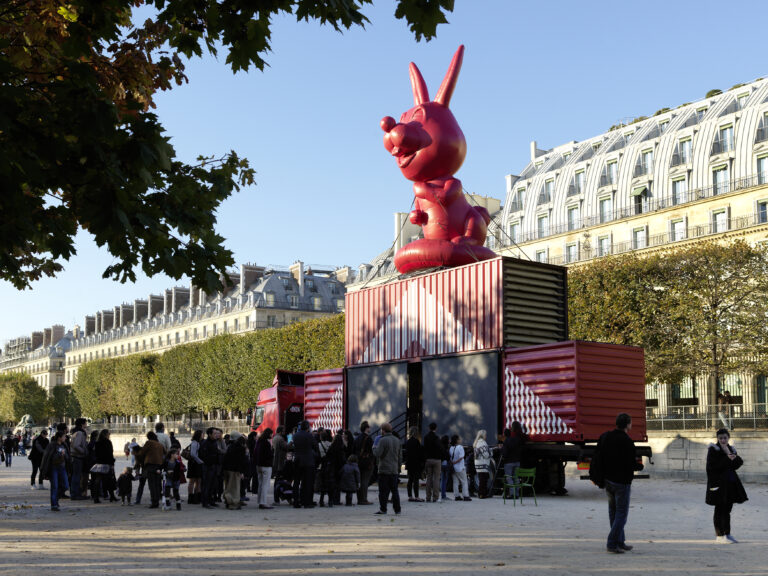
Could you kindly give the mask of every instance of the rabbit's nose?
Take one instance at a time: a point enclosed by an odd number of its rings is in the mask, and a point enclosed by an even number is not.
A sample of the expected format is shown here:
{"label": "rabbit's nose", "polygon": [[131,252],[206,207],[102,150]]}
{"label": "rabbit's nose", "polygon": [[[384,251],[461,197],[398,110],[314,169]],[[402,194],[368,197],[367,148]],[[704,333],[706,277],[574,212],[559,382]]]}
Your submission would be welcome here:
{"label": "rabbit's nose", "polygon": [[387,116],[382,119],[380,123],[382,129],[386,132],[390,132],[397,123],[394,118]]}

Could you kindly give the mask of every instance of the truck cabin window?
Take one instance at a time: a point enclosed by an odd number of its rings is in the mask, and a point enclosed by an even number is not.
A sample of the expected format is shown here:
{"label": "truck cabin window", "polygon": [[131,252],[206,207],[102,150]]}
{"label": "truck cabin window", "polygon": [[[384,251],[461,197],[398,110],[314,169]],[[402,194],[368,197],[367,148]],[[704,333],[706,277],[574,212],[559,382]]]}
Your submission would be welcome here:
{"label": "truck cabin window", "polygon": [[264,417],[264,407],[256,407],[253,414],[253,418],[251,426],[256,427],[260,425],[263,421]]}

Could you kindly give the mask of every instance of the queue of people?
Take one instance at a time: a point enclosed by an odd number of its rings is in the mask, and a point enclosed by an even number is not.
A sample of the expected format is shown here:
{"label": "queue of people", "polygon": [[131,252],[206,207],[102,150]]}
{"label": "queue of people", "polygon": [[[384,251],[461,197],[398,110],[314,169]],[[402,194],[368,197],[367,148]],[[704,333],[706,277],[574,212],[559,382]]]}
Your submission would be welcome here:
{"label": "queue of people", "polygon": [[[31,488],[42,489],[44,478],[50,481],[51,511],[59,511],[61,499],[90,500],[99,505],[102,498],[128,505],[140,505],[146,485],[150,494],[150,508],[182,509],[181,485],[187,483],[187,503],[212,509],[224,504],[228,510],[240,510],[249,503],[248,493],[257,494],[258,509],[270,509],[284,501],[296,508],[331,507],[343,504],[369,505],[368,488],[375,473],[378,484],[379,507],[375,514],[386,514],[390,502],[396,515],[402,511],[398,487],[401,468],[405,464],[407,475],[406,489],[409,502],[424,502],[420,495],[420,483],[424,478],[426,502],[445,501],[450,482],[455,501],[471,501],[470,493],[476,493],[480,499],[491,498],[497,454],[505,476],[512,476],[521,464],[527,437],[519,421],[503,432],[502,442],[491,448],[485,430],[479,430],[471,446],[465,447],[459,434],[438,436],[436,423],[431,423],[422,443],[418,427],[411,427],[404,443],[386,422],[374,439],[370,424],[364,420],[355,436],[348,430],[312,430],[306,420],[288,435],[283,427],[245,436],[236,431],[226,435],[217,427],[194,431],[190,444],[183,450],[173,433],[166,434],[162,423],[157,423],[154,432],[148,432],[143,446],[134,439],[124,447],[132,466],[125,467],[116,478],[114,450],[109,429],[88,433],[86,420],[80,417],[71,431],[61,423],[49,441],[47,430],[42,430],[31,442],[29,458],[32,464]],[[634,472],[642,469],[629,434],[632,424],[630,415],[621,412],[616,419],[616,428],[603,434],[597,444],[609,507],[610,528],[606,546],[608,552],[619,554],[633,550],[625,535]],[[706,503],[715,507],[713,520],[717,543],[736,543],[730,520],[733,504],[746,502],[747,495],[736,471],[745,463],[730,443],[730,432],[725,427],[717,431],[717,442],[708,446]],[[138,490],[133,500],[133,483],[138,480]],[[274,499],[269,503],[270,483]]]}

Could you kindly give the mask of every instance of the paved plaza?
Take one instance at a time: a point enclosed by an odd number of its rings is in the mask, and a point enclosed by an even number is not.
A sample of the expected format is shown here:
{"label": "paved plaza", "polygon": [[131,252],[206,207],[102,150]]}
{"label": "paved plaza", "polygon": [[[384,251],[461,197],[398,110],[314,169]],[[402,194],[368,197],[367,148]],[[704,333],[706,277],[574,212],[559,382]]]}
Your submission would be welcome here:
{"label": "paved plaza", "polygon": [[62,501],[62,512],[50,512],[48,491],[32,491],[29,486],[30,462],[19,456],[10,470],[0,464],[0,538],[5,552],[0,558],[0,575],[136,574],[225,575],[415,574],[616,575],[768,575],[765,546],[768,539],[768,484],[746,484],[750,501],[733,509],[733,534],[742,541],[737,545],[714,545],[711,508],[703,503],[703,484],[657,479],[635,481],[626,540],[636,548],[622,556],[606,554],[607,508],[603,492],[573,476],[568,479],[568,497],[539,496],[538,506],[526,499],[524,506],[503,505],[501,498],[432,504],[403,502],[403,515],[374,516],[375,506],[320,508],[299,511],[284,505],[263,512],[252,505],[241,511],[209,510],[184,505],[182,512],[150,510],[144,506],[122,507],[118,504]]}

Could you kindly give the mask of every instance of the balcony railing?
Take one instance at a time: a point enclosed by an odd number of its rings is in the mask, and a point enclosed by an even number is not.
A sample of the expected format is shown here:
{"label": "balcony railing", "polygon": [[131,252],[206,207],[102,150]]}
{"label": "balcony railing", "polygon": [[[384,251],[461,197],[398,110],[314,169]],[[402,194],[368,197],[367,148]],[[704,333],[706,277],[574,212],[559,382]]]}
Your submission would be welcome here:
{"label": "balcony railing", "polygon": [[543,192],[539,194],[537,201],[537,205],[540,205],[545,204],[551,202],[551,197],[550,193],[544,192]]}
{"label": "balcony railing", "polygon": [[601,187],[615,184],[615,180],[610,174],[606,173],[605,173],[600,176],[599,186]]}
{"label": "balcony railing", "polygon": [[653,169],[653,161],[649,162],[641,162],[635,165],[633,173],[633,177],[639,177],[645,175],[647,175],[651,173]]}
{"label": "balcony railing", "polygon": [[711,152],[711,156],[727,152],[734,151],[734,144],[733,140],[727,140],[723,141],[719,140],[713,141]]}
{"label": "balcony railing", "polygon": [[511,212],[515,212],[522,211],[524,207],[523,203],[519,201],[515,200],[517,201],[514,201],[509,204],[509,208]]}
{"label": "balcony railing", "polygon": [[670,163],[670,167],[674,167],[690,163],[690,154],[682,154],[678,152],[674,152],[672,156]]}
{"label": "balcony railing", "polygon": [[768,127],[763,126],[765,127],[762,127],[758,128],[756,135],[755,142],[756,143],[762,142],[768,140]]}

